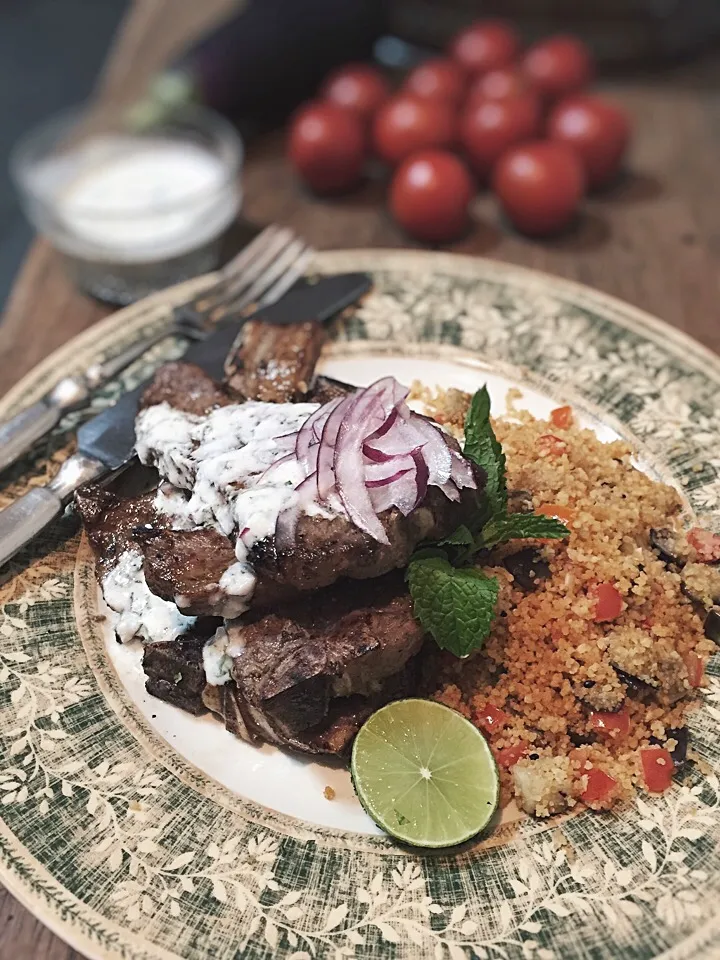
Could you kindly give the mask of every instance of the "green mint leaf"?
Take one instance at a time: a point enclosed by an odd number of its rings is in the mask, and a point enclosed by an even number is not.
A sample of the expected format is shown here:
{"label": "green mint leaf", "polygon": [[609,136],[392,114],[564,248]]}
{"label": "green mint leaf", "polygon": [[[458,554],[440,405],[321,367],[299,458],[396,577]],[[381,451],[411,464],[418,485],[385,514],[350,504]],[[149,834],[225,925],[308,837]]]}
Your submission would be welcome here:
{"label": "green mint leaf", "polygon": [[471,459],[486,472],[487,479],[484,493],[489,507],[491,517],[505,512],[507,504],[507,493],[505,472],[506,468],[506,460],[501,445],[496,438],[490,422],[490,399],[487,387],[483,386],[473,397],[465,421],[465,435],[464,454]]}
{"label": "green mint leaf", "polygon": [[[414,551],[410,558],[409,565],[415,561],[430,558],[434,558],[438,557],[447,560],[448,556],[447,552],[436,544],[430,543],[420,547]],[[407,567],[405,580],[409,578],[409,566]]]}
{"label": "green mint leaf", "polygon": [[473,534],[467,526],[462,524],[448,537],[437,542],[441,546],[445,545],[464,546],[468,546],[473,544],[475,539]]}
{"label": "green mint leaf", "polygon": [[516,539],[561,539],[569,535],[569,530],[563,523],[556,519],[538,514],[511,514],[491,519],[484,527],[482,533],[482,546],[487,548]]}
{"label": "green mint leaf", "polygon": [[472,568],[454,568],[446,558],[428,557],[414,560],[409,564],[407,577],[414,606],[414,614],[425,630],[431,634],[440,648],[448,650],[460,658],[482,647],[489,633],[499,592],[499,584],[495,578],[489,578],[480,571]]}

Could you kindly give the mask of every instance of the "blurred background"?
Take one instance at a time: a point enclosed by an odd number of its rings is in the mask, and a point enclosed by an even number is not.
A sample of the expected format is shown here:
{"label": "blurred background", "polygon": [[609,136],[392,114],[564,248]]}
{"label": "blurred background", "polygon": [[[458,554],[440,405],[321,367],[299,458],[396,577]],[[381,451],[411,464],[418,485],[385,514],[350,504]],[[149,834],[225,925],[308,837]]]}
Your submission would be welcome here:
{"label": "blurred background", "polygon": [[127,0],[0,0],[0,224],[0,306],[5,302],[13,280],[34,233],[24,217],[8,173],[8,158],[11,147],[23,133],[54,112],[89,96],[111,41],[127,5]]}
{"label": "blurred background", "polygon": [[[326,51],[318,59],[320,74],[373,48],[388,67],[408,68],[428,55],[445,49],[452,35],[479,18],[501,16],[510,20],[525,45],[557,32],[572,33],[591,48],[604,79],[642,72],[661,81],[671,70],[702,56],[720,35],[720,0],[458,0],[336,0],[336,9],[352,13],[333,13],[325,36],[313,27],[319,50]],[[130,4],[127,0],[0,0],[0,207],[3,227],[0,237],[0,305],[4,302],[33,234],[22,213],[7,171],[10,147],[28,129],[65,106],[79,102],[91,94],[112,39]],[[294,64],[296,27],[304,21],[322,26],[332,5],[325,0],[250,0],[255,26],[244,42],[241,31],[229,30],[227,41],[238,60],[248,59],[248,71],[238,70],[234,91],[244,134],[255,133],[260,115],[271,125],[280,123],[300,97],[309,97],[317,84],[317,76],[295,85],[293,69],[299,78],[306,67]],[[197,24],[213,26],[217,19],[247,7],[247,1],[218,0],[197,6]],[[224,103],[223,82],[203,66],[211,92],[210,105],[231,114],[234,106]],[[262,34],[274,38],[274,45],[262,50],[266,66],[254,90],[250,78],[259,65],[251,46]],[[350,36],[347,25],[353,19],[366,25],[365,35]],[[137,78],[136,90],[125,90],[130,99],[147,90],[148,78]],[[274,98],[272,77],[286,77],[286,87]],[[169,42],[169,59],[182,58],[183,53]],[[243,83],[249,91],[248,97],[236,96]],[[216,38],[209,60],[214,60],[219,49]]]}

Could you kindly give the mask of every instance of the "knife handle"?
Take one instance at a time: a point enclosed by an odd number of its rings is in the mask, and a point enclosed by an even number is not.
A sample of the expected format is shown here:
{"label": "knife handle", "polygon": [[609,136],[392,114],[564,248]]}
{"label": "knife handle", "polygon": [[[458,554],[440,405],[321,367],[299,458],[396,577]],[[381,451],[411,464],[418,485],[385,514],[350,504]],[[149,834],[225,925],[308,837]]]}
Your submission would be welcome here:
{"label": "knife handle", "polygon": [[0,568],[57,518],[62,512],[71,495],[78,487],[100,475],[106,469],[100,461],[76,453],[62,465],[56,476],[48,485],[31,489],[0,512]]}
{"label": "knife handle", "polygon": [[48,404],[45,400],[41,400],[10,419],[0,424],[0,472],[18,460],[33,447],[36,442],[50,431],[58,422],[62,415],[62,409]]}

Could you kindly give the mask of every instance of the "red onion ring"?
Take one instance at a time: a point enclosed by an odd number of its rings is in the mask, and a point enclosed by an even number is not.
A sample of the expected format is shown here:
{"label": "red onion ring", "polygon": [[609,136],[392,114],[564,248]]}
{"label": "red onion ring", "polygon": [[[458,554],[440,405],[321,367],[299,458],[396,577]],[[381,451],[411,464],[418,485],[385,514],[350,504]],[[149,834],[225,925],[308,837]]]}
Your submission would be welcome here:
{"label": "red onion ring", "polygon": [[334,400],[315,411],[293,436],[293,452],[277,461],[278,464],[295,457],[306,477],[297,487],[298,498],[295,506],[283,512],[278,519],[276,534],[278,546],[281,550],[292,544],[300,514],[313,501],[327,504],[332,497],[333,509],[341,508],[356,526],[381,543],[389,543],[379,515],[394,506],[406,517],[423,501],[430,486],[436,486],[450,500],[459,501],[461,488],[476,488],[472,466],[449,443],[449,439],[437,423],[411,411],[405,402],[408,390],[391,377],[385,377],[349,396]]}

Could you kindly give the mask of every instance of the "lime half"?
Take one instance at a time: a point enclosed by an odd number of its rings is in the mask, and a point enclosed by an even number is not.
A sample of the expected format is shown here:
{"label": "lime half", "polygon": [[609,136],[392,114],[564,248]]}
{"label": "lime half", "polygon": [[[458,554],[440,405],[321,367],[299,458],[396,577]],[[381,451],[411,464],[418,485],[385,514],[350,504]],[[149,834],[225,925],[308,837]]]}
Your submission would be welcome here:
{"label": "lime half", "polygon": [[365,810],[380,827],[397,839],[416,846],[438,848],[459,844],[473,837],[485,827],[493,816],[499,800],[499,779],[496,765],[485,738],[470,722],[454,710],[433,701],[418,699],[407,699],[390,703],[371,716],[359,731],[353,746],[351,768],[354,787]]}

